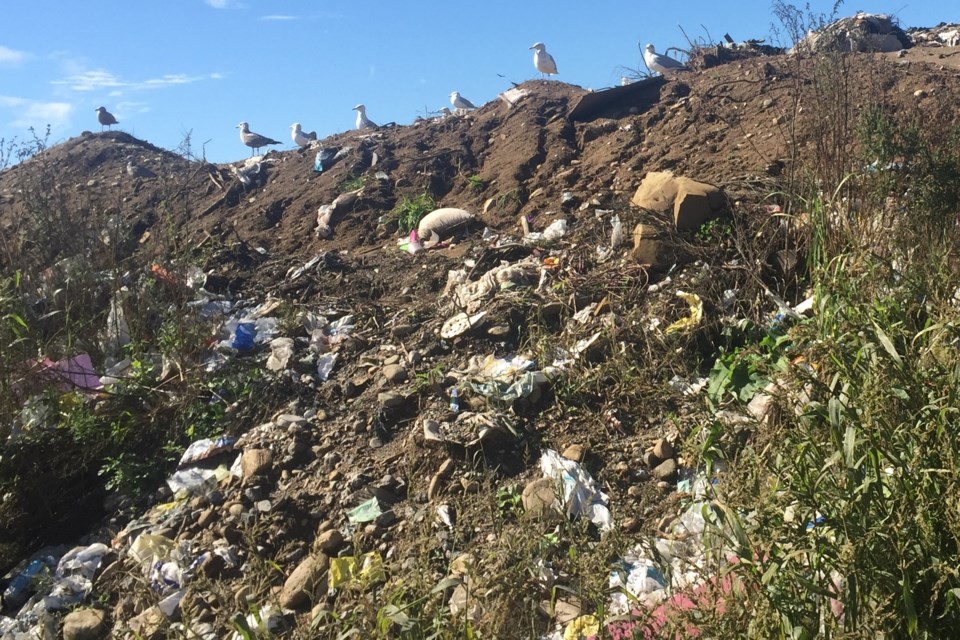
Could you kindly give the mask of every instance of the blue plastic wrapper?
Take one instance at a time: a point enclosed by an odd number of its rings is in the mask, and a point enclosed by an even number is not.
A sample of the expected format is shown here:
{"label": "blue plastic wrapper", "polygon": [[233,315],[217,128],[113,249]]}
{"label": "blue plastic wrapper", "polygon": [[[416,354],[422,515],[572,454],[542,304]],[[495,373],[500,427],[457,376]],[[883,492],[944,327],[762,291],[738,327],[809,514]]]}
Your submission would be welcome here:
{"label": "blue plastic wrapper", "polygon": [[255,323],[251,322],[245,322],[238,324],[236,329],[234,338],[231,344],[231,346],[239,351],[248,351],[254,349],[254,339],[257,332]]}

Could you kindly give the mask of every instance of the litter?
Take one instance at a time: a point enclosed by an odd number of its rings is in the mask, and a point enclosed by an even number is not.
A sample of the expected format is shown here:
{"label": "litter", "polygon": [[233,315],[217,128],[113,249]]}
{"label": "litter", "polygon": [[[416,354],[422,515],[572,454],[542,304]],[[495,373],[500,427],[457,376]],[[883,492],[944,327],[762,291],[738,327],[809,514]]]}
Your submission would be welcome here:
{"label": "litter", "polygon": [[585,516],[602,530],[609,530],[613,524],[607,505],[608,496],[602,492],[592,476],[576,462],[563,458],[556,450],[548,449],[542,453],[540,464],[544,477],[553,479],[559,483],[562,489],[563,503],[569,516]]}
{"label": "litter", "polygon": [[524,236],[523,240],[524,244],[550,245],[556,243],[566,235],[568,228],[567,220],[562,218],[555,221],[546,227],[543,232],[532,232]]}
{"label": "litter", "polygon": [[103,387],[99,377],[95,372],[89,354],[85,353],[55,362],[45,357],[40,361],[31,364],[39,367],[42,374],[50,379],[59,383],[59,388],[64,391],[69,391],[75,389],[83,391],[96,391]]}
{"label": "litter", "polygon": [[475,326],[486,315],[487,311],[482,311],[472,315],[462,312],[448,319],[442,326],[440,330],[440,336],[444,339],[451,339],[463,334]]}
{"label": "litter", "polygon": [[369,552],[357,558],[350,556],[331,559],[329,573],[329,589],[335,589],[344,585],[357,586],[363,588],[384,581],[386,577],[382,559],[378,552]]}
{"label": "litter", "polygon": [[537,278],[540,271],[540,264],[533,256],[513,264],[507,264],[491,269],[477,280],[472,282],[466,280],[466,271],[452,271],[448,273],[448,280],[444,295],[450,295],[453,306],[471,314],[480,310],[498,291],[518,286],[531,285]]}
{"label": "litter", "polygon": [[270,342],[271,353],[266,362],[266,368],[271,371],[281,371],[286,369],[294,350],[294,341],[290,338],[283,337],[276,338]]}
{"label": "litter", "polygon": [[229,436],[221,436],[215,439],[206,438],[196,441],[189,445],[182,455],[177,467],[182,467],[199,462],[217,455],[224,452],[232,451],[237,438]]}
{"label": "litter", "polygon": [[317,374],[321,381],[327,381],[336,364],[337,358],[337,353],[326,353],[318,356],[317,363]]}
{"label": "litter", "polygon": [[703,316],[703,304],[701,299],[696,293],[690,293],[678,290],[675,294],[689,304],[689,315],[676,321],[667,327],[665,331],[666,334],[681,332],[686,332],[700,324]]}
{"label": "litter", "polygon": [[360,524],[374,521],[383,513],[376,497],[373,497],[347,512],[347,516],[350,523],[355,524]]}
{"label": "litter", "polygon": [[442,208],[433,211],[425,215],[420,221],[417,228],[417,233],[420,238],[425,238],[429,239],[432,235],[442,236],[461,226],[466,224],[474,219],[474,215],[466,210],[455,208]]}
{"label": "litter", "polygon": [[237,324],[232,342],[230,346],[238,351],[249,351],[253,349],[255,345],[254,340],[256,336],[256,324],[252,322],[242,322]]}
{"label": "litter", "polygon": [[247,640],[250,638],[265,638],[272,637],[272,632],[278,630],[282,621],[282,613],[272,605],[268,604],[244,617],[239,617],[237,622],[238,626],[245,626],[243,632],[238,631],[233,634],[232,640]]}

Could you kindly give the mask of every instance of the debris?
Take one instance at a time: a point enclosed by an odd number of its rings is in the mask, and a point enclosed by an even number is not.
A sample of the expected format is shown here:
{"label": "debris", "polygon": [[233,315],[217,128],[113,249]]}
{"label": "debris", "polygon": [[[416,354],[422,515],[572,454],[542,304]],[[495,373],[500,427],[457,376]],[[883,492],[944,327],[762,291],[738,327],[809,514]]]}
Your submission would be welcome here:
{"label": "debris", "polygon": [[556,220],[545,228],[543,232],[531,232],[525,235],[523,240],[525,244],[532,244],[548,246],[556,243],[565,236],[568,228],[566,219],[561,218]]}
{"label": "debris", "polygon": [[644,209],[666,213],[672,210],[676,228],[682,230],[696,230],[705,222],[720,215],[727,207],[726,196],[719,187],[687,178],[675,176],[670,172],[649,172],[643,179],[631,201],[634,205]]}
{"label": "debris", "polygon": [[342,586],[355,586],[362,589],[385,580],[386,574],[383,565],[383,560],[378,552],[369,552],[357,558],[353,556],[340,557],[331,560],[329,574],[329,589],[336,589]]}
{"label": "debris", "polygon": [[459,227],[467,224],[474,219],[474,215],[466,210],[455,208],[440,208],[425,215],[418,224],[417,233],[420,239],[428,239],[434,235],[441,237]]}
{"label": "debris", "polygon": [[674,322],[665,329],[666,334],[681,332],[686,332],[698,326],[702,320],[703,312],[703,304],[701,299],[697,294],[676,290],[676,295],[688,303],[689,307],[689,315]]}
{"label": "debris", "polygon": [[607,504],[608,498],[587,471],[577,463],[563,458],[555,450],[546,449],[541,456],[540,466],[544,476],[558,483],[562,490],[562,503],[569,516],[585,516],[602,530],[609,530],[613,525]]}
{"label": "debris", "polygon": [[374,521],[383,513],[377,498],[373,497],[347,512],[348,521],[352,524],[361,524]]}

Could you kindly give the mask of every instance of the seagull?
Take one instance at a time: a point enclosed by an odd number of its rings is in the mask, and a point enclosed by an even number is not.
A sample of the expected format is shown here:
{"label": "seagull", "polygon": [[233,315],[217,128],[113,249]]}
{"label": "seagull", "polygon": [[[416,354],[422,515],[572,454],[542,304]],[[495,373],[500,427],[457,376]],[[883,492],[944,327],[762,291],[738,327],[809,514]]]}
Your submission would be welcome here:
{"label": "seagull", "polygon": [[440,114],[440,118],[443,118],[452,115],[452,114],[451,110],[447,107],[443,107],[439,109],[438,113]]}
{"label": "seagull", "polygon": [[678,61],[665,55],[657,54],[653,44],[647,44],[644,55],[644,60],[647,66],[653,71],[658,72],[663,75],[667,75],[677,71],[686,71],[690,68]]}
{"label": "seagull", "polygon": [[103,131],[103,126],[107,126],[109,130],[110,125],[118,124],[117,119],[102,106],[101,106],[96,109],[98,120],[101,125],[101,131]]}
{"label": "seagull", "polygon": [[291,135],[292,139],[298,146],[303,147],[308,146],[311,141],[316,141],[317,137],[315,132],[303,132],[300,123],[295,123],[290,126],[292,130]]}
{"label": "seagull", "polygon": [[379,127],[366,116],[366,107],[362,104],[358,104],[352,109],[358,112],[356,122],[356,127],[358,130],[367,129],[376,129]]}
{"label": "seagull", "polygon": [[554,58],[547,52],[544,43],[537,42],[528,49],[534,50],[534,67],[543,75],[552,75],[558,73],[557,67]]}
{"label": "seagull", "polygon": [[458,91],[453,91],[450,95],[450,100],[452,104],[457,112],[464,112],[468,110],[473,110],[477,108],[474,104],[465,98],[462,97]]}
{"label": "seagull", "polygon": [[157,174],[148,168],[138,164],[137,165],[131,157],[128,161],[126,168],[128,175],[135,178],[156,178]]}
{"label": "seagull", "polygon": [[241,142],[252,149],[251,156],[263,146],[281,144],[280,142],[274,140],[256,133],[250,132],[249,127],[247,122],[241,122],[236,127],[240,129]]}

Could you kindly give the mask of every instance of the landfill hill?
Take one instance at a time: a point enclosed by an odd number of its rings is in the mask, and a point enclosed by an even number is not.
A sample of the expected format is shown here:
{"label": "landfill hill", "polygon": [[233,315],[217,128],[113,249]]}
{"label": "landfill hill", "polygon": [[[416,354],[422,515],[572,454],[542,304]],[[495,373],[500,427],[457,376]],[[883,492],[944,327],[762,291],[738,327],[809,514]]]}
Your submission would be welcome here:
{"label": "landfill hill", "polygon": [[[670,215],[640,209],[629,202],[647,172],[667,171],[722,187],[731,205],[727,221],[757,220],[803,170],[802,156],[814,143],[827,115],[798,97],[815,59],[778,55],[753,57],[607,93],[589,110],[575,111],[589,91],[557,81],[525,81],[515,104],[496,98],[465,115],[334,135],[306,148],[268,152],[246,185],[237,175],[244,162],[218,165],[159,148],[120,131],[81,134],[0,173],[0,229],[6,246],[20,246],[41,271],[56,266],[68,248],[25,236],[24,210],[39,196],[110,222],[120,267],[144,273],[167,258],[172,243],[204,272],[207,292],[231,301],[247,299],[285,309],[277,337],[291,336],[293,357],[274,375],[282,382],[222,423],[243,452],[242,479],[224,479],[211,494],[171,507],[164,488],[132,504],[98,486],[85,496],[69,495],[0,564],[11,566],[43,543],[112,542],[91,591],[118,638],[132,630],[140,637],[231,637],[241,612],[253,627],[271,606],[286,637],[336,637],[353,623],[367,633],[359,568],[344,578],[340,595],[316,596],[334,578],[329,559],[376,552],[396,593],[451,576],[441,609],[467,616],[490,637],[534,637],[532,630],[511,628],[511,617],[540,607],[539,634],[561,619],[547,590],[526,602],[512,600],[523,588],[538,593],[539,568],[518,565],[563,528],[545,515],[543,524],[522,514],[536,511],[541,452],[549,448],[582,462],[607,496],[619,540],[663,531],[677,512],[676,482],[692,452],[680,450],[699,401],[674,377],[708,373],[725,314],[770,314],[764,291],[773,288],[792,305],[806,297],[796,259],[786,265],[771,234],[790,235],[792,229],[752,222],[757,242],[746,251],[755,264],[743,264],[744,249],[723,233],[676,230]],[[960,60],[954,49],[916,47],[903,54],[851,54],[847,59],[851,122],[863,107],[877,102],[920,123],[956,123]],[[576,357],[575,372],[507,399],[466,389],[466,381],[487,356],[505,357],[560,345]],[[476,218],[441,247],[412,254],[398,249],[397,206],[424,194],[438,207],[464,208]],[[156,575],[145,577],[127,552],[137,535],[148,530],[193,552],[195,579],[168,616],[157,604],[171,592]],[[509,284],[467,311],[486,315],[471,328],[445,339],[440,331],[465,305],[450,301],[447,272],[464,268],[467,283],[509,263],[521,271],[496,282]],[[319,380],[314,361],[304,365],[311,330],[306,311],[334,320],[352,315],[353,328],[336,347],[336,365],[327,381]],[[631,232],[638,223],[651,226],[672,249],[671,261],[647,263],[630,254]],[[689,317],[693,308],[681,290],[703,301],[701,325],[678,340],[664,339],[663,329]],[[568,232],[555,243],[524,243],[523,224],[538,233],[563,218]],[[565,603],[585,612],[607,585],[603,574]],[[329,235],[317,234],[317,211],[347,192],[356,192],[331,218]],[[156,179],[133,179],[124,170],[130,158],[158,174]],[[314,166],[318,150],[347,150],[317,173]],[[626,240],[608,253],[613,216],[622,223]],[[235,359],[263,370],[271,348]],[[608,538],[589,549],[599,557],[614,553]],[[95,369],[105,366],[105,355],[88,342]],[[19,267],[12,252],[0,255],[5,272]],[[95,487],[98,469],[92,469],[77,486]],[[403,627],[402,612],[392,611],[388,630]],[[450,388],[460,388],[459,406],[451,407]],[[559,571],[560,591],[576,590]],[[420,576],[397,588],[401,574]],[[112,292],[99,292],[105,310]],[[370,583],[385,581],[374,567]]]}

